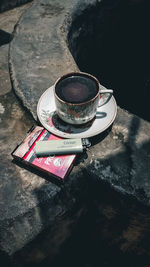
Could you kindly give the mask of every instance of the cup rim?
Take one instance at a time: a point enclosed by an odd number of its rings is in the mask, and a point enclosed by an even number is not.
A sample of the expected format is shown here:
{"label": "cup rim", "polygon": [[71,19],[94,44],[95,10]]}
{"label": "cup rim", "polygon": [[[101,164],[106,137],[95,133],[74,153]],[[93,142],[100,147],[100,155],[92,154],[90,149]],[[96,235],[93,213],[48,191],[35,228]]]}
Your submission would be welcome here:
{"label": "cup rim", "polygon": [[[69,72],[65,74],[58,78],[54,84],[54,92],[55,96],[59,101],[68,105],[74,106],[78,106],[83,105],[89,103],[93,101],[97,98],[100,93],[100,84],[97,78],[94,76],[88,73],[84,72],[75,71],[73,72]],[[62,100],[56,93],[56,87],[59,82],[65,78],[73,76],[73,75],[77,76],[78,75],[82,76],[82,75],[87,77],[90,78],[91,78],[97,83],[98,87],[98,91],[94,97],[87,101],[79,103],[73,103]]]}

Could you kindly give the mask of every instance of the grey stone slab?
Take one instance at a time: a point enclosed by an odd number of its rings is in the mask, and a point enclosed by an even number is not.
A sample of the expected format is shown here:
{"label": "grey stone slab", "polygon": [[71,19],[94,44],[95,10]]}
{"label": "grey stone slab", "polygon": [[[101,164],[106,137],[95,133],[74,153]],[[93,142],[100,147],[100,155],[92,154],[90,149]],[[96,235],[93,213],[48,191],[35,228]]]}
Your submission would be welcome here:
{"label": "grey stone slab", "polygon": [[[4,251],[11,255],[20,250],[34,239],[47,227],[52,225],[54,221],[60,218],[77,204],[79,199],[82,198],[83,192],[87,193],[88,178],[99,183],[105,182],[115,191],[127,196],[138,200],[149,207],[150,201],[150,184],[149,180],[150,172],[149,166],[150,148],[150,139],[149,137],[150,127],[149,123],[118,107],[118,112],[117,117],[112,127],[103,134],[92,139],[93,144],[87,154],[87,159],[83,162],[75,166],[64,186],[61,189],[52,183],[46,181],[42,178],[36,176],[23,169],[21,170],[19,179],[13,179],[18,168],[14,170],[12,166],[8,168],[8,174],[3,173],[2,194],[4,200],[1,205],[1,210],[4,211],[1,220],[1,228],[4,230],[1,239],[1,246]],[[12,84],[15,92],[21,100],[24,106],[28,109],[35,119],[37,119],[36,109],[39,98],[44,91],[53,84],[58,77],[67,72],[79,70],[73,57],[68,49],[67,40],[67,36],[71,23],[74,18],[85,10],[96,4],[97,1],[59,1],[43,0],[37,1],[35,0],[33,4],[23,15],[16,25],[14,33],[14,37],[10,45],[9,60]],[[57,240],[58,246],[63,242],[60,234]],[[20,227],[23,227],[24,236],[21,236],[22,232]],[[25,252],[26,257],[29,259],[29,254]],[[51,236],[51,240],[54,240],[54,236]],[[7,192],[10,192],[6,198]],[[66,235],[70,234],[70,230]],[[6,169],[6,163],[4,165]]]}
{"label": "grey stone slab", "polygon": [[118,107],[118,112],[117,117],[111,131],[106,138],[97,145],[93,146],[90,150],[89,164],[90,168],[87,168],[88,172],[95,175],[96,179],[103,180],[109,184],[118,191],[123,193],[137,198],[143,202],[149,205],[149,171],[150,150],[150,146],[149,133],[150,127],[149,123],[143,120],[138,117],[127,112],[123,110]]}
{"label": "grey stone slab", "polygon": [[[22,108],[19,101],[15,97],[14,93],[11,89],[11,85],[9,77],[8,62],[8,44],[5,44],[0,47],[0,81],[1,79],[0,88],[0,144],[1,148],[0,159],[0,260],[3,265],[3,258],[12,255],[17,251],[22,250],[25,245],[29,243],[39,235],[46,227],[54,225],[58,229],[56,226],[59,222],[59,217],[61,217],[79,201],[79,197],[76,191],[81,187],[76,185],[76,190],[71,194],[72,186],[66,185],[66,190],[46,179],[25,169],[23,166],[19,166],[13,163],[11,153],[16,146],[21,140],[27,131],[35,122],[34,120],[27,110]],[[1,14],[0,19],[0,26],[3,31],[11,34],[14,25],[19,18],[21,14],[30,4],[25,5]],[[60,245],[66,237],[59,237],[61,234],[61,227],[57,236],[55,230],[54,235],[51,239],[57,238],[58,245],[55,250],[57,250]],[[71,228],[69,231],[69,225],[75,223],[69,217],[63,226],[68,225],[66,236],[71,234]],[[80,169],[79,181],[80,185],[83,183],[82,172]],[[77,175],[77,169],[72,177],[74,186],[74,181]],[[68,192],[67,198],[63,196]],[[75,220],[78,221],[79,214]],[[47,240],[45,236],[43,240]],[[81,186],[82,190],[83,192],[83,186]]]}
{"label": "grey stone slab", "polygon": [[[0,97],[0,117],[1,131],[0,129],[1,136],[0,143],[1,147],[0,164],[0,245],[0,249],[9,255],[13,255],[17,251],[21,249],[35,238],[47,227],[53,226],[53,223],[56,226],[61,217],[79,202],[79,199],[85,190],[85,180],[81,166],[76,167],[72,173],[68,182],[64,185],[57,185],[50,180],[24,168],[24,165],[16,165],[12,160],[11,153],[16,145],[20,142],[26,130],[28,130],[34,122],[32,118],[23,110],[12,93],[11,91],[10,93]],[[62,239],[58,237],[57,243],[59,248]],[[51,240],[57,237],[55,232],[53,237],[51,234]],[[73,220],[68,218],[67,224]],[[68,231],[68,236],[72,233]]]}
{"label": "grey stone slab", "polygon": [[[80,202],[81,196],[87,194],[86,186],[87,182],[83,170],[83,166],[77,165],[72,172],[68,182],[63,185],[57,185],[46,177],[27,169],[22,165],[18,165],[13,162],[11,154],[15,147],[20,141],[26,132],[35,122],[31,116],[21,106],[11,90],[8,94],[0,96],[0,144],[1,148],[0,159],[0,250],[4,251],[7,255],[14,255],[15,252],[23,249],[26,245],[32,241],[46,228],[55,226],[60,223],[61,218]],[[67,217],[67,222],[64,222],[64,228],[66,223],[69,228],[69,223],[73,224],[71,215]],[[59,240],[59,232],[57,242],[58,245],[57,250],[63,241],[61,237]],[[56,232],[55,231],[51,236],[52,243],[56,236]],[[71,234],[71,230],[68,229],[66,237]],[[76,224],[80,216],[79,214],[76,219]],[[80,209],[82,209],[82,205],[81,203]]]}
{"label": "grey stone slab", "polygon": [[[65,45],[65,40],[61,38],[62,34],[60,27],[63,23],[64,17],[67,11],[67,6],[71,6],[71,4],[68,0],[68,3],[59,1],[53,2],[48,1],[44,2],[34,2],[33,6],[24,15],[19,22],[15,36],[15,37],[12,41],[10,48],[10,55],[11,76],[14,83],[15,90],[16,92],[22,100],[24,105],[29,109],[35,118],[37,117],[36,112],[37,103],[40,96],[45,90],[53,84],[58,77],[67,71],[78,69],[69,51]],[[34,28],[34,31],[30,30]],[[26,81],[27,78],[28,84]]]}
{"label": "grey stone slab", "polygon": [[[85,184],[82,170],[78,167],[72,173],[71,179],[64,187],[56,185],[49,180],[46,180],[45,177],[34,173],[26,169],[21,165],[17,165],[12,162],[11,152],[20,141],[26,132],[35,122],[31,116],[23,109],[12,92],[0,96],[0,144],[1,148],[0,161],[0,250],[4,251],[7,255],[14,255],[15,252],[23,249],[26,245],[32,241],[46,228],[56,226],[64,215],[67,212],[76,206],[81,195],[78,191],[78,188],[83,193],[85,189]],[[56,253],[59,247],[66,237],[71,236],[71,228],[67,230],[66,235],[59,238],[61,230],[59,225],[59,233],[54,232],[50,239],[53,242],[55,238],[57,238]],[[67,221],[64,221],[64,227],[77,223],[80,216],[80,213],[74,222],[71,218],[67,217]],[[50,244],[44,235],[44,240]],[[79,208],[82,209],[82,204]],[[37,256],[35,254],[35,261]],[[33,251],[36,246],[34,245]]]}
{"label": "grey stone slab", "polygon": [[[95,5],[97,1],[66,1],[62,2],[52,1],[35,1],[31,8],[26,12],[17,25],[13,40],[10,47],[10,60],[11,76],[15,90],[25,105],[36,119],[36,111],[37,103],[40,96],[48,87],[52,85],[59,76],[70,71],[79,70],[67,46],[67,35],[73,19],[83,13],[83,11]],[[146,186],[149,175],[148,165],[149,153],[149,124],[141,119],[118,108],[118,115],[112,130],[105,142],[101,142],[92,148],[91,152],[94,148],[96,160],[102,161],[101,155],[97,154],[97,149],[102,151],[102,154],[109,153],[110,165],[106,167],[106,175],[101,177],[108,181],[114,181],[114,186],[120,188],[120,190],[126,190],[134,195],[142,187],[147,196],[149,190]],[[116,169],[114,174],[112,171],[112,180],[109,176],[111,173],[111,166]],[[140,184],[140,176],[144,176]],[[105,146],[110,148],[108,153]],[[102,150],[100,148],[102,144]],[[103,164],[100,166],[103,168]],[[143,167],[141,166],[143,162]]]}
{"label": "grey stone slab", "polygon": [[1,80],[0,87],[0,95],[3,95],[11,91],[11,85],[9,71],[8,59],[9,43],[11,41],[12,37],[12,32],[14,28],[14,26],[20,17],[24,10],[28,8],[31,4],[32,3],[28,3],[28,4],[22,6],[18,8],[14,8],[14,9],[0,14],[0,59],[0,82]]}

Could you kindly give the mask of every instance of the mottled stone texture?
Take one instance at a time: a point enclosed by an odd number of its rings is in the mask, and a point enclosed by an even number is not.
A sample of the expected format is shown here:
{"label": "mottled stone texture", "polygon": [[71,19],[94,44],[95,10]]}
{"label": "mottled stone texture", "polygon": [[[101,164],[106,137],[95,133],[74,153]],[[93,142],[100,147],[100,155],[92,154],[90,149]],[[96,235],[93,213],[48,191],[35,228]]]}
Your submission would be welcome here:
{"label": "mottled stone texture", "polygon": [[67,34],[62,31],[61,26],[63,25],[66,13],[68,13],[73,4],[69,1],[62,2],[58,1],[39,1],[33,3],[32,7],[24,15],[19,22],[15,33],[15,37],[12,42],[10,48],[10,62],[13,84],[16,92],[23,102],[24,105],[28,108],[36,119],[36,109],[38,100],[40,96],[45,90],[47,88],[51,86],[59,76],[71,70],[74,71],[78,69],[66,45],[63,35]]}
{"label": "mottled stone texture", "polygon": [[[103,248],[102,239],[106,247],[113,248],[117,255],[118,251],[123,256],[133,252],[133,256],[142,255],[149,257],[149,247],[146,241],[148,231],[150,196],[150,170],[149,166],[150,152],[150,124],[136,116],[118,107],[117,117],[112,127],[102,134],[91,139],[92,145],[85,156],[84,162],[80,162],[76,165],[63,186],[59,186],[23,169],[20,179],[15,179],[15,174],[12,167],[7,178],[3,172],[3,181],[0,188],[2,198],[0,212],[1,210],[1,239],[0,243],[1,249],[25,266],[42,261],[48,256],[52,258],[58,253],[61,246],[71,234],[81,215],[86,209],[92,216],[95,209],[92,227],[92,232],[96,239],[95,249]],[[79,1],[35,0],[33,4],[23,15],[16,26],[10,48],[9,59],[12,84],[15,92],[36,120],[36,108],[39,97],[48,87],[52,85],[59,76],[67,72],[79,70],[74,59],[76,55],[80,56],[80,41],[77,46],[72,45],[78,36],[70,33],[71,27],[78,16],[90,12],[91,8],[96,7],[97,3],[106,4],[105,9],[111,12],[112,4],[117,5],[118,1],[105,1],[85,0]],[[98,27],[96,16],[94,21],[90,21],[89,27],[85,28],[82,33],[86,35],[92,28],[93,22]],[[68,50],[68,45],[72,49],[72,53]]]}

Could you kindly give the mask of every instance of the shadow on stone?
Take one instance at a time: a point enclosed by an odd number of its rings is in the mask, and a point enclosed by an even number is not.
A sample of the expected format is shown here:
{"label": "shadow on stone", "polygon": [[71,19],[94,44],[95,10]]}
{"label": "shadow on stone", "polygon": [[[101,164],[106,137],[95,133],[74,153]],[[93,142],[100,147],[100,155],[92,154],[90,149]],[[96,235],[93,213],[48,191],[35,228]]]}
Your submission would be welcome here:
{"label": "shadow on stone", "polygon": [[114,94],[119,106],[149,121],[150,121],[149,105],[150,93],[150,39],[148,36],[150,22],[150,18],[149,14],[150,10],[150,2],[146,0],[140,1],[126,1],[116,0],[114,1],[101,1],[94,6],[88,8],[74,19],[68,34],[68,42],[70,50],[80,70],[91,73],[97,77],[102,85],[114,89]]}
{"label": "shadow on stone", "polygon": [[9,33],[0,29],[0,46],[7,44],[11,41],[12,37],[13,36]]}
{"label": "shadow on stone", "polygon": [[[47,223],[47,228],[22,250],[21,254],[17,252],[15,258],[20,260],[24,259],[25,263],[23,266],[41,267],[45,267],[49,265],[53,267],[63,266],[96,267],[126,266],[133,267],[146,267],[150,260],[149,253],[149,248],[150,244],[149,237],[150,231],[149,227],[150,221],[150,209],[148,205],[149,201],[145,188],[149,186],[149,181],[145,184],[143,184],[144,177],[140,176],[141,181],[138,181],[138,177],[132,175],[132,171],[135,167],[131,154],[132,154],[131,147],[136,147],[136,138],[138,134],[140,123],[139,117],[133,117],[130,124],[130,128],[127,140],[124,145],[126,149],[122,151],[103,159],[98,159],[100,166],[97,173],[92,173],[92,164],[86,167],[84,171],[84,181],[77,172],[74,177],[70,176],[67,182],[61,187],[61,191],[54,200],[54,203],[48,201],[40,205],[38,209],[38,213],[41,219],[41,224],[46,225]],[[144,150],[150,151],[150,142],[144,142],[137,150],[142,155]],[[36,192],[37,199],[41,200],[41,195],[43,198],[46,190],[42,188]],[[58,213],[54,224],[50,219],[57,210]],[[78,200],[76,205],[69,203],[72,197]],[[78,194],[79,187],[82,194]],[[82,206],[82,213],[78,212]],[[109,172],[104,174],[104,169]],[[109,171],[108,166],[112,166]],[[55,257],[51,256],[54,252]],[[65,213],[66,209],[69,212]]]}
{"label": "shadow on stone", "polygon": [[16,7],[24,4],[28,2],[30,2],[33,0],[1,0],[0,3],[0,13],[5,11],[8,10],[9,10]]}
{"label": "shadow on stone", "polygon": [[[128,180],[126,174],[124,175],[125,183],[122,179],[118,185],[116,180],[112,181],[112,183],[116,183],[116,192],[112,187],[108,176],[108,181],[103,178],[100,174],[92,177],[89,173],[87,177],[89,184],[88,198],[86,200],[86,210],[77,227],[74,231],[71,237],[62,247],[61,254],[55,260],[51,266],[56,267],[63,265],[69,267],[69,266],[100,267],[98,266],[107,267],[116,266],[143,267],[148,266],[150,260],[149,251],[150,242],[148,237],[150,233],[149,225],[150,221],[150,208],[137,201],[135,195],[144,202],[147,203],[147,198],[146,194],[143,190],[139,190],[135,193],[136,189],[135,184],[131,185],[131,169],[134,167],[130,163],[129,169],[124,170],[124,173],[128,172]],[[133,118],[127,142],[130,145],[135,142],[139,127],[139,118]],[[127,153],[119,153],[115,156],[118,158],[118,164],[120,164],[119,159],[129,156],[131,162],[131,151],[126,150],[129,155],[124,155]],[[131,194],[127,194],[119,189],[124,188],[127,186],[132,190]],[[114,158],[115,157],[111,156],[108,159],[103,161],[103,165],[107,166],[109,161],[113,162]],[[141,146],[141,151],[149,147],[150,152],[150,142],[147,142]],[[141,189],[142,189],[142,178],[141,180]],[[100,175],[102,179],[100,181]]]}
{"label": "shadow on stone", "polygon": [[1,266],[4,267],[9,267],[7,266],[12,267],[16,267],[11,261],[10,257],[3,251],[0,250],[0,258]]}

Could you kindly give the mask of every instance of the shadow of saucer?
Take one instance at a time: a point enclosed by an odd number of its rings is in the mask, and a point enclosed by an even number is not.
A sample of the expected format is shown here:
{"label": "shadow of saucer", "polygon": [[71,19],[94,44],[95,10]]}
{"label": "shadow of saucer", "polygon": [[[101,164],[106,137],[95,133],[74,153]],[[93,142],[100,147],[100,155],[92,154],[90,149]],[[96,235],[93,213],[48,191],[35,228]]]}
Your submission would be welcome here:
{"label": "shadow of saucer", "polygon": [[52,116],[52,121],[54,125],[55,128],[60,131],[66,133],[75,134],[84,132],[88,130],[92,125],[95,120],[95,118],[89,122],[81,125],[75,125],[67,123],[62,120],[58,117],[57,112],[54,112]]}
{"label": "shadow of saucer", "polygon": [[104,112],[97,111],[96,115],[96,119],[101,119],[106,117],[108,115],[106,114],[108,113]]}
{"label": "shadow of saucer", "polygon": [[94,146],[99,143],[106,138],[109,133],[111,132],[112,126],[113,124],[109,126],[106,130],[99,134],[89,138],[91,143],[91,146]]}

